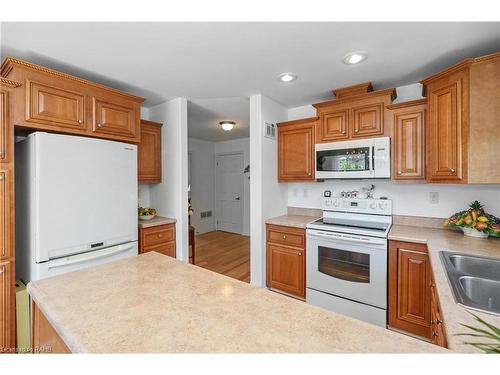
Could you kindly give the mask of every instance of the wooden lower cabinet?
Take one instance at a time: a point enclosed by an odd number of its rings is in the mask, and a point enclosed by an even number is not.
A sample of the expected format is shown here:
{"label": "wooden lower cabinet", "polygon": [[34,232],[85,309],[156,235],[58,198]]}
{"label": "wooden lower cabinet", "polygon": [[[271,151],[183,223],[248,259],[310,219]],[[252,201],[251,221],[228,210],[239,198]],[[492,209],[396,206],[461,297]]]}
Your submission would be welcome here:
{"label": "wooden lower cabinet", "polygon": [[66,354],[71,352],[62,339],[44,315],[37,305],[33,301],[32,306],[32,352],[38,354]]}
{"label": "wooden lower cabinet", "polygon": [[430,288],[431,276],[430,265],[426,245],[404,242],[394,241],[390,241],[389,250],[389,291],[388,326],[408,332],[415,335],[430,339],[430,322],[431,318],[430,301]]}
{"label": "wooden lower cabinet", "polygon": [[305,298],[305,229],[271,225],[267,225],[267,286],[271,289],[282,292],[303,299]]}
{"label": "wooden lower cabinet", "polygon": [[155,251],[159,253],[176,258],[176,232],[175,223],[162,225],[145,228],[139,228],[139,253],[142,254],[151,251]]}
{"label": "wooden lower cabinet", "polygon": [[431,340],[432,343],[443,347],[447,347],[447,342],[444,324],[441,313],[436,289],[434,281],[432,279],[431,284]]}
{"label": "wooden lower cabinet", "polygon": [[14,278],[13,280],[14,263],[9,261],[0,261],[0,353],[10,353],[15,345],[15,331],[14,318],[15,310],[14,305],[15,301],[13,289]]}
{"label": "wooden lower cabinet", "polygon": [[443,347],[447,347],[445,330],[439,306],[439,302],[433,278],[431,266],[426,245],[415,243],[390,240],[389,245],[389,261],[388,326],[393,329],[421,337]]}

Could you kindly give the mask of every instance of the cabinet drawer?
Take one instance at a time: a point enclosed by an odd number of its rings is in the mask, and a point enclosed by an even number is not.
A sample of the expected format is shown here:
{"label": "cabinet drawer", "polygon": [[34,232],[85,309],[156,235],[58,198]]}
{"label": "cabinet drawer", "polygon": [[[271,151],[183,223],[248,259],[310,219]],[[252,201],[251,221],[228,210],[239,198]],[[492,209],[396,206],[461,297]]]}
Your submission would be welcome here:
{"label": "cabinet drawer", "polygon": [[170,242],[175,240],[175,225],[163,225],[149,228],[141,229],[141,249],[146,249],[152,246],[163,244]]}
{"label": "cabinet drawer", "polygon": [[134,106],[123,103],[117,103],[107,100],[103,100],[93,97],[93,132],[97,134],[102,134],[118,136],[135,137],[137,133],[138,122],[137,118],[138,114]]}
{"label": "cabinet drawer", "polygon": [[267,242],[277,243],[300,248],[305,248],[305,230],[297,228],[286,227],[276,226],[267,226]]}
{"label": "cabinet drawer", "polygon": [[145,253],[147,252],[154,251],[164,255],[170,256],[174,258],[176,257],[176,244],[174,240],[173,242],[158,244],[160,245],[150,246],[145,248],[141,250],[141,253]]}
{"label": "cabinet drawer", "polygon": [[40,122],[46,124],[83,130],[86,128],[85,117],[85,95],[79,92],[65,89],[52,85],[35,82],[27,80],[26,85],[27,106],[26,121],[35,123]]}

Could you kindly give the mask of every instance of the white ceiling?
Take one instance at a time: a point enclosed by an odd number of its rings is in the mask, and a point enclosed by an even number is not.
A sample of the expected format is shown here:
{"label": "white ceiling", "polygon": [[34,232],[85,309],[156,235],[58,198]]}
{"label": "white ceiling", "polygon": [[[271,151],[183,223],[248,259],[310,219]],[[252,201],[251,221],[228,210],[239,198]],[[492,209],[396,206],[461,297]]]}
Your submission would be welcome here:
{"label": "white ceiling", "polygon": [[[202,99],[188,101],[188,136],[196,138],[215,142],[241,138],[249,137],[249,99],[245,97],[230,98]],[[228,132],[221,129],[219,122],[226,120],[235,121],[236,125],[232,130]]]}
{"label": "white ceiling", "polygon": [[[200,137],[218,139],[228,135],[207,133],[221,118],[241,121],[241,129],[236,128],[231,137],[248,126],[248,100],[243,111],[243,99],[257,93],[261,93],[288,107],[292,107],[316,102],[332,98],[330,89],[372,80],[376,89],[412,83],[464,58],[500,51],[500,23],[227,23],[138,23],[1,23],[1,58],[11,55],[99,82],[145,97],[145,105],[150,106],[175,97],[185,97],[192,101],[189,109],[191,133]],[[360,65],[348,66],[341,62],[344,55],[353,50],[368,50],[368,59]],[[286,71],[296,72],[298,80],[290,84],[277,82],[276,75]]]}

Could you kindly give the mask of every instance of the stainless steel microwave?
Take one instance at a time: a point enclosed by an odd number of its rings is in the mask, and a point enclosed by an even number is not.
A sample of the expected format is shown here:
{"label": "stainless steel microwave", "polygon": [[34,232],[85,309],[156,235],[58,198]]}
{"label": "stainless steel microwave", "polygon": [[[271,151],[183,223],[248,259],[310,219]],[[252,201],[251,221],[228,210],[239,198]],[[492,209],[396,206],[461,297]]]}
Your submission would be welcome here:
{"label": "stainless steel microwave", "polygon": [[354,140],[333,142],[329,143],[315,144],[315,150],[316,178],[321,179],[353,179],[376,178],[391,178],[390,137],[379,137]]}

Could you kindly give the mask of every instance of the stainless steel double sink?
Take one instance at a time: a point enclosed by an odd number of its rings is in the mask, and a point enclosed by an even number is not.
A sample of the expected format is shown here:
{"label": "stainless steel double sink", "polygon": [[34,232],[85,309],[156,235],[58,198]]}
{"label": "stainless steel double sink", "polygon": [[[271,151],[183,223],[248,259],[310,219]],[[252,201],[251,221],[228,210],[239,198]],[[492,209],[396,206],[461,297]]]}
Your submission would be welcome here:
{"label": "stainless steel double sink", "polygon": [[468,308],[497,315],[500,315],[500,259],[466,255],[459,253],[441,251],[440,255],[450,283],[456,303]]}

